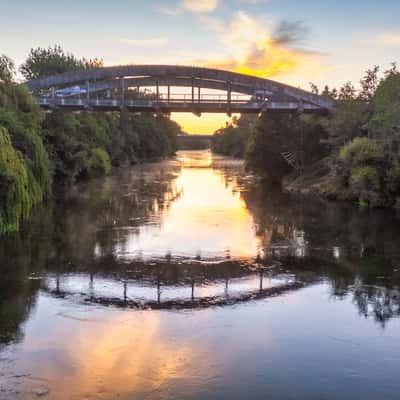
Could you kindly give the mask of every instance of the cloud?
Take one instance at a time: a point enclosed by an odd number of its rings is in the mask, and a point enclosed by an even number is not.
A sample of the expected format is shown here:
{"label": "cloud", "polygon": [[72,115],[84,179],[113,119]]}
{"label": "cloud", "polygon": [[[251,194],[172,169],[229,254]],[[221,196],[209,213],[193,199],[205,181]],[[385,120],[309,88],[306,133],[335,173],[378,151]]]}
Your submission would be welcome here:
{"label": "cloud", "polygon": [[257,20],[243,11],[238,11],[230,22],[226,22],[213,17],[205,16],[201,19],[209,28],[215,30],[228,50],[229,56],[224,59],[201,61],[202,65],[215,68],[220,68],[261,77],[269,77],[295,70],[306,65],[308,69],[321,55],[317,53],[296,48],[299,43],[303,42],[308,34],[308,29],[300,22],[281,22],[275,29],[266,21]]}
{"label": "cloud", "polygon": [[164,45],[168,42],[168,39],[163,37],[157,37],[159,38],[154,38],[134,39],[121,39],[120,42],[131,46],[140,47],[158,47]]}
{"label": "cloud", "polygon": [[199,13],[210,13],[216,10],[219,4],[219,0],[181,0],[176,7],[172,8],[168,8],[162,7],[161,11],[166,14],[171,15],[178,15],[184,12]]}
{"label": "cloud", "polygon": [[183,0],[181,6],[184,10],[197,13],[206,13],[214,11],[218,6],[218,0]]}
{"label": "cloud", "polygon": [[384,45],[395,46],[399,46],[400,44],[400,33],[393,32],[391,33],[383,33],[377,36],[375,41],[379,43]]}

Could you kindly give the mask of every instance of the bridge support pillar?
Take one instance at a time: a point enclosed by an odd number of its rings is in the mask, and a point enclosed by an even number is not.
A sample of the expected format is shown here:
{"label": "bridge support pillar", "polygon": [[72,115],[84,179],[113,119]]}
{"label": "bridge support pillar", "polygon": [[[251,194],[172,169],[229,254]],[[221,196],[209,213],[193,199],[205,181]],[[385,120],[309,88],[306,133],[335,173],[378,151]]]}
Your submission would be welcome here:
{"label": "bridge support pillar", "polygon": [[231,83],[229,80],[227,83],[227,100],[228,110],[227,114],[230,118],[231,116]]}
{"label": "bridge support pillar", "polygon": [[192,85],[191,87],[192,91],[191,95],[192,99],[192,103],[194,103],[194,77],[192,77]]}
{"label": "bridge support pillar", "polygon": [[125,104],[125,81],[123,76],[121,79],[121,108],[123,108]]}
{"label": "bridge support pillar", "polygon": [[86,81],[86,99],[88,104],[89,104],[90,96],[90,85],[89,81]]}

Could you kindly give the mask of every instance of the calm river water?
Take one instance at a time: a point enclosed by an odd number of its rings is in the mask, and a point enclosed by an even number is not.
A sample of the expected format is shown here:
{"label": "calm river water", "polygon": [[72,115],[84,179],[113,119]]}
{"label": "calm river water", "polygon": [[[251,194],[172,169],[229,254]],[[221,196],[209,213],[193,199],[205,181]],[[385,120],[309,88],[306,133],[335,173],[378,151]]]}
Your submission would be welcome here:
{"label": "calm river water", "polygon": [[55,204],[49,204],[37,210],[20,234],[0,238],[0,399],[273,399],[373,399],[398,400],[400,394],[400,219],[394,211],[360,211],[352,207],[271,193],[245,173],[242,162],[213,155],[207,151],[181,152],[172,160],[135,167],[75,188]]}

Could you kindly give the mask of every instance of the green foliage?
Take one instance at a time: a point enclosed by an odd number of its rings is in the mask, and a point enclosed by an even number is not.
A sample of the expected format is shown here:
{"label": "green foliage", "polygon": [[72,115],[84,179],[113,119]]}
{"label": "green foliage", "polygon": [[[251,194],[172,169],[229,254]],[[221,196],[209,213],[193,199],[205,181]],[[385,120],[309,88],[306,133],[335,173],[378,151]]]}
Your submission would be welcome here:
{"label": "green foliage", "polygon": [[34,49],[32,48],[27,59],[24,64],[21,64],[20,71],[27,80],[35,79],[51,75],[88,68],[94,68],[101,67],[103,64],[102,60],[97,59],[89,60],[76,58],[73,54],[65,52],[58,44],[53,47],[43,48],[39,47]]}
{"label": "green foliage", "polygon": [[359,166],[361,167],[354,168],[351,172],[350,182],[351,188],[358,191],[368,190],[372,190],[379,191],[380,180],[379,173],[377,169],[371,166]]}
{"label": "green foliage", "polygon": [[284,175],[291,171],[291,167],[286,163],[281,154],[285,149],[285,141],[284,136],[289,134],[290,124],[288,124],[287,116],[283,116],[278,114],[268,114],[264,113],[259,119],[251,135],[246,153],[246,164],[249,169],[257,173],[273,185],[280,185]]}
{"label": "green foliage", "polygon": [[0,55],[0,81],[7,82],[11,82],[13,79],[15,72],[15,65],[13,61],[11,59],[4,55]]}
{"label": "green foliage", "polygon": [[366,125],[369,120],[371,113],[371,108],[369,104],[363,101],[356,99],[347,100],[338,102],[333,112],[332,116],[324,121],[324,125],[329,137],[328,142],[332,147],[334,152],[338,147],[342,146],[347,142],[355,138],[367,135]]}
{"label": "green foliage", "polygon": [[306,167],[324,158],[327,153],[326,147],[322,142],[326,134],[319,117],[307,116],[302,116],[295,114],[284,114],[264,113],[259,119],[254,129],[251,134],[246,154],[246,164],[250,169],[266,178],[275,184],[279,184],[283,177],[292,171],[293,165],[289,165],[282,155],[285,153],[291,153],[296,163],[301,166]]}
{"label": "green foliage", "polygon": [[391,146],[394,140],[398,141],[400,136],[400,73],[391,73],[386,79],[381,82],[372,101],[373,109],[373,114],[368,124],[368,128],[372,136],[382,139]]}
{"label": "green foliage", "polygon": [[0,233],[3,233],[18,230],[20,218],[24,217],[28,215],[33,204],[33,202],[29,194],[28,187],[28,175],[22,154],[13,147],[10,136],[5,128],[0,127]]}
{"label": "green foliage", "polygon": [[386,179],[386,183],[388,191],[392,194],[395,195],[400,193],[400,166],[397,162],[389,168],[387,172]]}
{"label": "green foliage", "polygon": [[377,162],[381,161],[384,157],[384,153],[383,148],[377,141],[366,138],[355,138],[353,141],[346,145],[340,150],[338,159],[343,162],[350,163],[351,166]]}
{"label": "green foliage", "polygon": [[[31,208],[51,192],[52,176],[52,171],[49,159],[41,137],[41,124],[43,115],[39,108],[33,101],[31,96],[25,88],[12,82],[2,82],[0,86],[0,126],[3,130],[3,136],[4,150],[16,166],[17,176],[12,176],[9,171],[9,166],[4,160],[0,169],[0,173],[3,177],[4,194],[0,201],[0,206],[3,210],[2,230],[15,230],[18,226],[19,218],[27,216]],[[11,152],[10,145],[18,158],[18,163],[15,158],[10,156]],[[19,162],[22,162],[24,172],[22,172]],[[7,140],[4,136],[7,131]],[[10,222],[7,226],[6,220]]]}
{"label": "green foliage", "polygon": [[212,140],[212,150],[217,153],[239,158],[243,158],[245,154],[247,144],[252,130],[256,122],[256,116],[243,115],[238,119],[234,117],[232,123],[225,128],[220,129],[214,133]]}
{"label": "green foliage", "polygon": [[92,150],[89,165],[89,175],[92,177],[101,176],[109,173],[111,169],[111,163],[110,158],[107,152],[100,148],[96,148]]}
{"label": "green foliage", "polygon": [[383,146],[375,140],[366,138],[356,138],[340,150],[338,158],[338,165],[336,181],[337,184],[336,189],[338,193],[342,192],[347,194],[349,198],[356,199],[360,205],[364,206],[368,205],[373,207],[387,205],[392,201],[390,198],[390,190],[387,184],[389,180],[387,175],[390,170]]}
{"label": "green foliage", "polygon": [[[136,163],[140,161],[165,157],[173,155],[177,148],[176,137],[180,130],[179,126],[168,118],[162,115],[140,114],[133,114],[126,111],[120,113],[106,113],[102,114],[86,113],[75,114],[71,112],[58,110],[46,115],[43,125],[43,133],[48,151],[54,167],[55,179],[58,183],[71,184],[83,179],[93,176],[90,161],[93,151],[100,149],[105,152],[112,165],[117,166]],[[107,173],[110,168],[100,169],[94,174],[98,176],[100,172]]]}
{"label": "green foliage", "polygon": [[[3,55],[0,59],[0,127],[1,131],[0,164],[0,233],[17,229],[21,218],[27,217],[32,207],[44,199],[51,191],[53,181],[58,184],[72,184],[81,180],[110,173],[111,165],[117,166],[155,158],[170,156],[174,154],[177,148],[176,137],[180,130],[178,125],[162,114],[131,114],[125,111],[118,113],[99,113],[59,111],[44,114],[25,87],[12,82],[14,63]],[[22,73],[28,79],[84,68],[95,68],[103,65],[100,60],[79,59],[65,52],[58,46],[46,49],[32,49],[28,58],[21,68]]]}

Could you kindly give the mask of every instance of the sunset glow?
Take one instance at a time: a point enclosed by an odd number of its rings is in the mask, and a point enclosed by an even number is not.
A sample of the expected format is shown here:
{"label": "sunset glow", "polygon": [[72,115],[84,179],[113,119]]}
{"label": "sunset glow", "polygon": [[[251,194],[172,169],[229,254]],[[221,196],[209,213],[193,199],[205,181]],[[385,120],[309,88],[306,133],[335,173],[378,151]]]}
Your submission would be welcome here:
{"label": "sunset glow", "polygon": [[226,126],[226,123],[230,121],[232,117],[230,117],[225,114],[204,114],[200,117],[197,116],[191,113],[172,113],[171,118],[175,121],[181,126],[183,131],[192,134],[202,134],[209,135],[214,133],[218,129]]}

